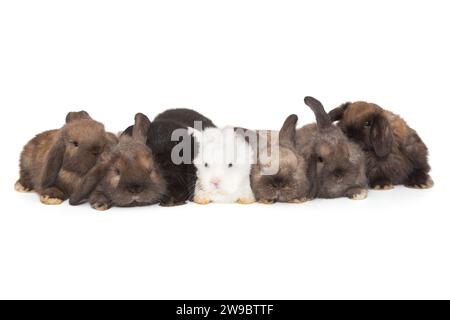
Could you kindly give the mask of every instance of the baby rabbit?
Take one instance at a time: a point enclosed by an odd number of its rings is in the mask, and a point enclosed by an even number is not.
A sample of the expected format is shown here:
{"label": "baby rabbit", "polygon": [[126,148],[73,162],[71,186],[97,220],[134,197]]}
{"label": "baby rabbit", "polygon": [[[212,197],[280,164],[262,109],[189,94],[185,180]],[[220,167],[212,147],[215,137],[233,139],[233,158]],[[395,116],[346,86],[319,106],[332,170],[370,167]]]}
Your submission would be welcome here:
{"label": "baby rabbit", "polygon": [[135,124],[133,128],[132,136],[121,136],[118,145],[112,150],[103,154],[97,165],[84,177],[75,190],[70,198],[70,205],[77,205],[87,198],[94,209],[99,210],[107,210],[113,206],[125,207],[151,205],[159,203],[166,191],[166,183],[157,164],[154,159],[152,152],[146,145],[147,135],[150,125],[150,121],[145,115],[138,113],[135,117]]}
{"label": "baby rabbit", "polygon": [[333,125],[328,115],[319,101],[311,97],[306,97],[305,102],[312,110],[315,114],[317,124],[313,124],[307,125],[297,131],[296,136],[296,144],[298,152],[303,155],[307,163],[308,169],[308,176],[311,183],[311,196],[315,198],[327,198],[348,197],[355,200],[365,199],[367,196],[367,181],[364,154],[357,144],[350,141],[339,128]]}
{"label": "baby rabbit", "polygon": [[191,131],[199,144],[199,152],[195,157],[193,162],[197,170],[197,180],[195,188],[194,202],[201,204],[208,204],[212,202],[225,203],[232,203],[237,202],[243,204],[252,204],[255,200],[250,184],[250,172],[254,157],[253,149],[245,140],[242,136],[236,133],[233,127],[219,128],[207,128],[203,132],[193,129]]}
{"label": "baby rabbit", "polygon": [[[252,167],[251,176],[251,186],[257,201],[267,204],[271,204],[278,202],[300,203],[305,202],[309,198],[310,184],[307,175],[307,168],[305,160],[296,149],[296,144],[295,137],[298,118],[296,115],[290,115],[285,121],[279,133],[274,131],[264,132],[257,132],[258,137],[255,150],[258,152],[257,161]],[[275,165],[274,172],[268,171]]]}
{"label": "baby rabbit", "polygon": [[20,177],[15,186],[16,190],[22,192],[36,191],[40,196],[41,202],[48,205],[54,205],[59,204],[69,198],[75,186],[81,179],[96,163],[98,158],[104,151],[109,149],[117,143],[117,139],[115,135],[105,132],[103,124],[93,120],[86,111],[70,112],[66,118],[66,124],[60,129],[43,132],[26,144],[21,155],[20,164]]}
{"label": "baby rabbit", "polygon": [[[195,139],[188,131],[189,127],[195,126],[195,122],[201,122],[202,125],[208,127],[214,127],[212,121],[194,110],[184,109],[172,109],[164,112],[157,116],[152,123],[147,133],[147,144],[153,152],[156,162],[159,166],[167,186],[165,194],[161,201],[161,206],[176,206],[186,204],[186,201],[192,200],[195,188],[196,180],[196,169],[193,163],[195,147]],[[122,134],[127,135],[131,135],[133,127],[130,127]]]}
{"label": "baby rabbit", "polygon": [[216,128],[215,124],[208,118],[194,110],[181,108],[176,109],[171,109],[167,110],[160,114],[154,119],[154,122],[163,120],[172,121],[176,121],[184,126],[194,128],[195,126],[195,122],[201,122],[202,127],[203,129],[210,128]]}
{"label": "baby rabbit", "polygon": [[386,190],[402,184],[408,187],[423,189],[432,187],[434,183],[429,175],[430,167],[428,163],[428,151],[426,146],[418,135],[415,130],[411,129],[401,117],[372,103],[362,102],[344,104],[330,112],[331,121],[339,121],[338,125],[351,140],[359,144],[366,154],[367,162],[367,174],[372,188]]}

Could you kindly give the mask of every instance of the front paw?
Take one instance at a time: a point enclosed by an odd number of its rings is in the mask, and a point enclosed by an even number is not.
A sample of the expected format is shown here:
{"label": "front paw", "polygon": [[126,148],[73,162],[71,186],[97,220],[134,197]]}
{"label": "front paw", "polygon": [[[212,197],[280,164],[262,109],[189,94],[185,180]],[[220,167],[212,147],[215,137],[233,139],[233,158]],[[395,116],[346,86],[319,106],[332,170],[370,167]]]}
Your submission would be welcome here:
{"label": "front paw", "polygon": [[198,204],[202,205],[206,205],[211,203],[211,200],[204,198],[201,197],[196,195],[195,197],[194,195],[193,201]]}
{"label": "front paw", "polygon": [[428,189],[433,188],[434,184],[434,182],[431,177],[428,177],[427,181],[425,183],[413,184],[409,184],[405,185],[406,187],[414,189]]}
{"label": "front paw", "polygon": [[258,203],[269,205],[273,205],[276,201],[273,199],[261,199],[257,201],[260,202]]}
{"label": "front paw", "polygon": [[288,202],[288,203],[295,204],[300,204],[304,203],[308,201],[309,201],[311,200],[305,197],[298,199],[293,199],[289,201]]}
{"label": "front paw", "polygon": [[395,188],[395,186],[391,184],[376,184],[375,186],[374,184],[372,188],[375,190],[377,190],[386,191],[391,190]]}
{"label": "front paw", "polygon": [[353,194],[349,197],[350,199],[355,200],[363,200],[367,198],[368,194],[368,190],[366,189],[361,189],[360,191]]}
{"label": "front paw", "polygon": [[93,203],[92,202],[91,207],[94,209],[98,211],[105,211],[110,209],[111,207],[111,206],[105,203],[100,203],[100,202],[98,203]]}
{"label": "front paw", "polygon": [[47,205],[59,205],[63,203],[64,201],[64,200],[57,198],[53,198],[47,195],[41,195],[40,198],[41,203]]}
{"label": "front paw", "polygon": [[58,205],[64,202],[67,197],[66,196],[62,191],[56,188],[49,188],[40,193],[40,202],[46,205]]}
{"label": "front paw", "polygon": [[24,186],[18,181],[17,181],[15,185],[15,189],[17,192],[24,193],[28,193],[32,191],[32,189],[30,189]]}
{"label": "front paw", "polygon": [[245,198],[241,198],[237,200],[237,203],[240,204],[246,205],[255,203],[255,200],[253,199]]}

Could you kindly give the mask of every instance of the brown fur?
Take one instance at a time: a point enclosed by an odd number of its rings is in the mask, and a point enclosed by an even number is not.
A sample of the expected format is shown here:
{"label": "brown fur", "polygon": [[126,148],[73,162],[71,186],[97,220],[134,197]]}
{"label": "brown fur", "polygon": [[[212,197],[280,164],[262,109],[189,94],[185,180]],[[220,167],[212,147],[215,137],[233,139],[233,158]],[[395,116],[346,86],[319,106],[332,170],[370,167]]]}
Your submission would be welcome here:
{"label": "brown fur", "polygon": [[306,174],[306,166],[304,158],[297,152],[295,144],[295,130],[298,119],[296,115],[291,115],[286,120],[278,135],[273,131],[266,137],[258,137],[267,140],[268,156],[273,151],[270,147],[273,139],[278,136],[279,140],[279,169],[277,173],[272,175],[268,175],[264,174],[264,166],[268,165],[261,160],[260,154],[258,152],[257,163],[252,166],[251,177],[251,186],[257,201],[264,203],[284,202],[299,203],[304,202],[308,195],[310,186]]}
{"label": "brown fur", "polygon": [[367,174],[372,188],[381,189],[389,189],[390,186],[403,184],[409,187],[425,188],[433,186],[433,181],[429,175],[430,167],[428,163],[428,149],[416,132],[399,116],[372,103],[363,102],[345,103],[329,113],[333,121],[339,121],[338,125],[347,136],[360,145],[366,154],[367,162]]}
{"label": "brown fur", "polygon": [[150,122],[146,116],[142,114],[137,114],[131,137],[125,135],[121,136],[118,145],[111,151],[104,153],[98,162],[80,182],[70,198],[70,205],[76,205],[81,204],[84,200],[88,199],[93,208],[99,210],[106,210],[113,206],[127,207],[149,205],[159,203],[166,192],[166,182],[162,175],[158,165],[154,160],[152,151],[146,146],[147,133],[150,126]]}
{"label": "brown fur", "polygon": [[48,199],[66,200],[72,192],[74,187],[85,174],[94,166],[102,152],[110,148],[117,143],[117,138],[112,134],[105,132],[103,124],[93,120],[85,111],[69,113],[66,118],[66,123],[61,129],[43,132],[31,140],[23,149],[20,161],[20,177],[17,185],[28,191],[35,190],[40,196],[44,203],[58,202],[56,201],[48,201]]}
{"label": "brown fur", "polygon": [[365,173],[365,166],[364,155],[361,149],[354,143],[350,142],[348,138],[341,132],[341,130],[332,124],[321,103],[317,100],[308,96],[304,102],[312,109],[316,116],[317,124],[306,125],[297,131],[296,139],[298,152],[303,156],[306,161],[308,170],[308,176],[311,182],[311,189],[310,193],[312,198],[327,198],[348,197],[352,199],[363,199],[367,194],[367,179]]}

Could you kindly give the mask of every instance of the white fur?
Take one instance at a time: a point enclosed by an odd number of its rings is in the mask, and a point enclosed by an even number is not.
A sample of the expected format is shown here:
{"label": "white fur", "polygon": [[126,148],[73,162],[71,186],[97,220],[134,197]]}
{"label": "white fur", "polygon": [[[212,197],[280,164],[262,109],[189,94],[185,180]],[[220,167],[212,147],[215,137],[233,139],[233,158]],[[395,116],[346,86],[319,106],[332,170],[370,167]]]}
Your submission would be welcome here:
{"label": "white fur", "polygon": [[[194,160],[194,164],[197,169],[197,181],[195,191],[195,197],[203,201],[225,203],[231,203],[239,201],[248,202],[254,202],[254,196],[250,184],[250,176],[251,166],[253,162],[254,154],[251,147],[242,136],[236,134],[233,128],[229,127],[221,128],[207,128],[202,132],[195,130],[190,130],[193,134],[199,144],[199,152],[197,156]],[[219,182],[217,186],[212,183],[215,181]],[[209,167],[204,167],[206,163]],[[232,164],[231,169],[228,164]]]}

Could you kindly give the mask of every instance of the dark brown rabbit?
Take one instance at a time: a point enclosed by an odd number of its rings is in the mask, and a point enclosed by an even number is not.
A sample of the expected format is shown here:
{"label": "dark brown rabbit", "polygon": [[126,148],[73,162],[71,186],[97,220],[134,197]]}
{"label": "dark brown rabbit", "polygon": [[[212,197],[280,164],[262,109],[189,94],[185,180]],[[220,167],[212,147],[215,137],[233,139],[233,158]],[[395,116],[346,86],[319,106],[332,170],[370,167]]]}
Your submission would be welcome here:
{"label": "dark brown rabbit", "polygon": [[48,131],[38,135],[25,146],[20,158],[20,177],[15,186],[17,191],[22,192],[36,191],[40,196],[41,202],[45,204],[60,204],[70,196],[76,183],[96,164],[98,158],[103,152],[117,143],[117,138],[113,134],[105,132],[104,125],[92,119],[86,111],[70,112],[66,118],[66,123],[61,129]]}
{"label": "dark brown rabbit", "polygon": [[151,150],[146,145],[147,137],[147,133],[150,127],[150,121],[145,115],[138,113],[135,117],[135,124],[133,128],[131,136],[124,135],[120,137],[119,142],[115,148],[109,152],[104,153],[96,166],[92,168],[79,184],[70,198],[70,205],[76,205],[81,204],[84,200],[88,199],[93,208],[99,210],[106,210],[113,206],[124,207],[151,205],[160,202],[166,191],[166,182],[161,173],[159,166],[155,161]]}
{"label": "dark brown rabbit", "polygon": [[[256,164],[252,165],[251,178],[251,186],[257,201],[268,204],[279,202],[300,203],[306,201],[309,195],[310,184],[306,174],[307,169],[305,160],[296,149],[296,145],[295,136],[298,119],[297,115],[290,115],[285,121],[279,133],[274,131],[263,132],[259,130],[257,139],[258,143],[252,143],[258,152]],[[275,172],[267,172],[271,169],[275,169]],[[272,149],[277,146],[278,150]]]}
{"label": "dark brown rabbit", "polygon": [[351,140],[359,144],[366,154],[367,162],[367,174],[372,188],[385,190],[390,189],[395,185],[403,185],[413,188],[429,188],[433,187],[433,181],[429,175],[430,167],[428,163],[428,150],[415,130],[411,129],[401,117],[372,103],[362,102],[344,104],[330,112],[330,118],[334,121],[339,121],[338,125]]}
{"label": "dark brown rabbit", "polygon": [[305,158],[308,168],[308,176],[311,183],[310,198],[327,198],[348,197],[355,200],[365,199],[367,195],[367,183],[364,154],[357,144],[350,141],[342,132],[339,128],[333,125],[328,115],[319,101],[311,97],[306,97],[305,102],[315,113],[317,124],[313,124],[307,125],[297,131],[296,138],[296,144],[298,152]]}

